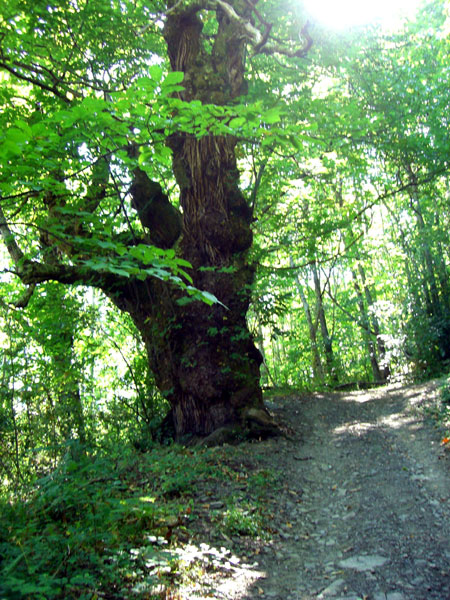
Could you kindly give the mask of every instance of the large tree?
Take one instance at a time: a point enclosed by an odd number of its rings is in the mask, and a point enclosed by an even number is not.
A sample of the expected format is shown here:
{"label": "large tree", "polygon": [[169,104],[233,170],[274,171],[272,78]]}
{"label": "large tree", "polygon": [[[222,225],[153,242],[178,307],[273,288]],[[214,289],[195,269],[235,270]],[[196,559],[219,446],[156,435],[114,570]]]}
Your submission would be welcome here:
{"label": "large tree", "polygon": [[[12,270],[28,288],[17,303],[25,305],[35,286],[48,280],[100,288],[120,310],[128,312],[142,336],[156,384],[170,402],[176,434],[207,435],[224,426],[237,426],[260,434],[274,427],[263,405],[259,381],[260,356],[247,329],[246,317],[254,271],[247,258],[252,242],[252,206],[240,189],[236,155],[238,126],[244,127],[247,55],[277,55],[299,60],[312,44],[307,31],[289,21],[289,5],[285,5],[284,26],[275,44],[270,36],[277,27],[268,1],[259,13],[256,0],[170,0],[166,1],[61,0],[57,2],[17,0],[9,2],[1,18],[0,76],[2,83],[2,118],[0,231],[14,265]],[[295,30],[296,42],[289,36]]]}

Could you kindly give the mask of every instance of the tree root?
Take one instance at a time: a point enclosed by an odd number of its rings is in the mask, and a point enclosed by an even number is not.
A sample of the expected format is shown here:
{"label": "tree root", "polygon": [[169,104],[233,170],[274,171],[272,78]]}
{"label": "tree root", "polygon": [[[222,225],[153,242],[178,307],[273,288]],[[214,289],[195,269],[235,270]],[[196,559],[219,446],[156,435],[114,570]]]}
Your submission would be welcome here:
{"label": "tree root", "polygon": [[257,408],[250,408],[245,411],[241,424],[233,424],[219,428],[204,438],[196,440],[197,445],[209,447],[227,444],[237,444],[252,439],[260,440],[275,437],[289,437],[281,426],[275,421],[267,411]]}

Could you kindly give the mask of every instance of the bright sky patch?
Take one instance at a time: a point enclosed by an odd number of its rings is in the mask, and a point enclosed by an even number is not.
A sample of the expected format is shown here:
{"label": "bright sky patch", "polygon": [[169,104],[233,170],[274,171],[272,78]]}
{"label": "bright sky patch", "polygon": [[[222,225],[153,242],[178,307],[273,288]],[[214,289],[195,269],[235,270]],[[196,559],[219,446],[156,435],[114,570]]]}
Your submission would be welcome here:
{"label": "bright sky patch", "polygon": [[403,16],[412,16],[420,3],[420,0],[316,0],[303,0],[305,7],[313,19],[328,27],[335,29],[344,29],[344,28],[378,22],[387,27],[393,27]]}

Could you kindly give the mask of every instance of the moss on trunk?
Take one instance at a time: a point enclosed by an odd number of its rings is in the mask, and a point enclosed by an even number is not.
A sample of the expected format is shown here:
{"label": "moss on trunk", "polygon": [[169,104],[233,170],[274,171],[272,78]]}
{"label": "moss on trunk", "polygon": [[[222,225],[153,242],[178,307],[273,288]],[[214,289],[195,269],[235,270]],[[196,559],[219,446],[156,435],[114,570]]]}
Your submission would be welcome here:
{"label": "moss on trunk", "polygon": [[[194,285],[215,295],[222,302],[209,307],[197,301],[186,304],[177,303],[180,293],[161,282],[134,282],[125,293],[113,298],[117,305],[131,314],[145,341],[151,367],[159,387],[170,401],[177,436],[207,436],[221,427],[251,431],[260,436],[263,430],[273,431],[273,424],[263,404],[259,378],[259,369],[262,359],[252,340],[246,321],[254,270],[247,264],[247,252],[252,243],[251,212],[239,187],[239,175],[235,155],[236,139],[232,136],[207,135],[199,139],[179,133],[171,136],[167,141],[173,152],[173,170],[180,189],[180,202],[183,214],[183,232],[176,251],[192,264]],[[202,36],[203,23],[200,15],[195,8],[174,10],[167,17],[164,33],[173,70],[184,71],[184,91],[178,94],[185,100],[226,103],[245,92],[244,69],[244,42],[239,32],[221,11],[217,11],[218,31],[211,52],[206,50]],[[134,188],[133,195],[138,197],[139,189]],[[240,10],[237,1],[234,8]]]}

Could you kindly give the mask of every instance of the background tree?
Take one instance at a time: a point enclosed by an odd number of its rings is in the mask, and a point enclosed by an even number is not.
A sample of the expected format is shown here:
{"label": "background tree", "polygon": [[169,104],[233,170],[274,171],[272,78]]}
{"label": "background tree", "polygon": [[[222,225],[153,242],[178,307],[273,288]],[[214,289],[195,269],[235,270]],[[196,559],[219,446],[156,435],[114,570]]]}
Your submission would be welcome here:
{"label": "background tree", "polygon": [[[274,332],[283,320],[284,349],[299,349],[308,333],[307,319],[294,319],[292,331],[284,314],[298,315],[297,273],[304,271],[303,281],[314,291],[313,277],[307,274],[308,265],[316,264],[331,284],[325,291],[325,313],[332,324],[333,344],[342,367],[335,365],[340,381],[404,376],[408,372],[428,374],[445,368],[448,337],[446,318],[448,263],[446,249],[446,188],[448,161],[446,70],[447,26],[445,2],[428,2],[415,20],[393,35],[374,28],[362,29],[344,47],[331,35],[317,44],[322,59],[309,84],[302,83],[302,96],[289,88],[285,96],[285,127],[301,141],[301,148],[292,143],[270,154],[261,179],[257,244],[261,244],[259,256],[261,279],[268,285],[257,288],[258,296],[270,292],[271,306],[282,300],[282,312],[273,316],[271,327]],[[313,384],[308,374],[312,361],[309,345],[303,342],[296,362],[286,365],[288,381],[308,386]],[[283,200],[275,207],[271,204],[272,188]],[[407,171],[408,159],[413,163],[413,181]],[[354,288],[354,271],[359,293]],[[290,285],[292,299],[286,296]],[[270,352],[266,360],[271,369]],[[320,358],[326,362],[324,350]]]}

